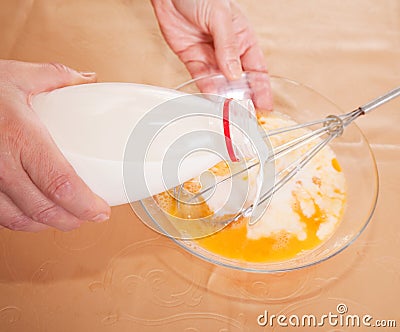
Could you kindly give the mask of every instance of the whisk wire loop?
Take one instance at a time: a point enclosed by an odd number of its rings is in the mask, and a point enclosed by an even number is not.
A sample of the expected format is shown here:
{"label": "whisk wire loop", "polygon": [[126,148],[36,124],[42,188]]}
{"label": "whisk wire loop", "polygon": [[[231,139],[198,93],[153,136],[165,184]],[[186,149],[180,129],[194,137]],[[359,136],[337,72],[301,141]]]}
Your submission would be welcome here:
{"label": "whisk wire loop", "polygon": [[[400,95],[400,86],[384,95],[348,113],[339,115],[330,115],[322,119],[312,121],[305,123],[293,125],[268,131],[265,134],[264,138],[268,139],[276,135],[282,134],[320,125],[318,129],[312,129],[289,141],[273,148],[270,154],[262,161],[263,163],[274,162],[293,151],[308,145],[314,141],[315,144],[301,157],[292,162],[282,170],[275,174],[275,183],[263,193],[257,203],[257,206],[251,205],[244,209],[235,216],[223,222],[226,224],[230,222],[236,221],[242,217],[250,215],[256,207],[264,203],[269,199],[298,173],[302,169],[306,166],[309,161],[334,139],[342,135],[346,127],[351,124],[354,120],[363,115]],[[234,177],[239,175],[260,164],[260,160],[245,168],[230,175],[218,181],[214,184],[198,192],[189,199],[189,202],[198,198],[213,189],[218,185]],[[179,197],[184,189],[182,184],[177,191]]]}

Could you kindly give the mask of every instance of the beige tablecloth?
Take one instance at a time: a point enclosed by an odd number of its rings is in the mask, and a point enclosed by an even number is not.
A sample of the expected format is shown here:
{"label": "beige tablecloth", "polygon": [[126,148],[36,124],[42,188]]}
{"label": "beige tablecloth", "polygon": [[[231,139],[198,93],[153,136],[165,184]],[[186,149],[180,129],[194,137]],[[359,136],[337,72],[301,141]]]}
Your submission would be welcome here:
{"label": "beige tablecloth", "polygon": [[[75,232],[63,233],[52,230],[37,234],[18,233],[0,230],[0,331],[252,331],[263,330],[257,324],[257,317],[266,310],[271,314],[322,314],[335,311],[339,303],[347,304],[349,313],[369,314],[376,319],[397,319],[397,330],[400,325],[399,297],[400,293],[400,171],[400,101],[396,101],[357,121],[375,152],[380,178],[380,193],[377,208],[369,227],[352,246],[336,257],[314,267],[295,272],[267,275],[242,273],[212,265],[192,256],[167,239],[150,230],[139,221],[127,205],[113,209],[111,221],[103,224],[87,224]],[[349,110],[389,89],[400,85],[400,0],[357,0],[343,1],[313,0],[240,0],[241,4],[257,32],[272,74],[290,78],[310,86],[336,103],[344,110]],[[160,34],[148,0],[1,0],[0,5],[0,58],[34,61],[60,62],[80,70],[97,72],[101,81],[121,81],[145,83],[171,87],[188,79],[186,70],[167,47]],[[325,326],[319,330],[343,331],[353,329]],[[275,325],[275,330],[292,330]]]}

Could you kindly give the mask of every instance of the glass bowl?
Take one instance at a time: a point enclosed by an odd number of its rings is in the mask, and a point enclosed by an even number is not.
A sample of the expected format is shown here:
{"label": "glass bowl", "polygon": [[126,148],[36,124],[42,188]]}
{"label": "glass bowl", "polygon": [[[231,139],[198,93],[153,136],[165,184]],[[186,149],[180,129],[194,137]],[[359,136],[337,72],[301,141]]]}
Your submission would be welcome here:
{"label": "glass bowl", "polygon": [[[188,240],[172,239],[186,250],[199,257],[214,264],[245,271],[264,273],[270,273],[294,270],[314,265],[330,258],[341,252],[357,239],[366,227],[371,218],[376,204],[378,191],[378,175],[374,157],[366,139],[358,127],[353,123],[346,128],[342,136],[331,142],[330,146],[337,156],[346,179],[346,204],[344,213],[341,221],[333,234],[316,248],[299,254],[291,259],[283,261],[267,263],[254,263],[225,258],[202,248],[195,240]],[[270,83],[273,97],[274,110],[288,115],[294,120],[299,123],[320,119],[332,114],[335,115],[343,113],[335,104],[312,89],[294,81],[280,77],[270,77],[268,82],[268,78],[265,73],[245,72],[239,80],[229,81],[222,75],[216,74],[192,80],[179,86],[177,90],[188,93],[198,93],[200,88],[208,93],[212,93],[231,98],[241,99],[252,98],[256,106],[260,108],[267,104],[265,97]]]}

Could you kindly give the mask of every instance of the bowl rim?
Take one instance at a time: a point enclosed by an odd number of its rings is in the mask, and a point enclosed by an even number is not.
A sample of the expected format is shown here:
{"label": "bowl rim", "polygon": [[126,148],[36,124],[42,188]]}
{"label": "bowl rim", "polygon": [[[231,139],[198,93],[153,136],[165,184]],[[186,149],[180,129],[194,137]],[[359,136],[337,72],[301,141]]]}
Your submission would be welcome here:
{"label": "bowl rim", "polygon": [[[182,248],[190,253],[194,256],[202,260],[215,265],[239,271],[263,274],[269,274],[280,273],[299,270],[317,265],[328,260],[342,252],[355,242],[368,226],[374,214],[377,205],[379,194],[379,175],[375,157],[368,140],[360,128],[353,122],[352,124],[365,142],[367,147],[373,168],[374,180],[374,187],[375,191],[373,201],[371,205],[369,214],[359,231],[344,245],[337,250],[322,258],[303,264],[291,267],[279,268],[273,267],[291,260],[276,262],[259,263],[253,262],[239,262],[244,265],[249,263],[250,267],[235,264],[233,259],[223,257],[208,251],[200,246],[201,249],[208,252],[213,256],[217,256],[228,262],[218,261],[204,255],[194,249],[186,243],[189,242],[193,243],[194,240],[182,240],[169,235],[158,225],[162,233],[169,238],[170,238]],[[286,77],[275,75],[270,75],[266,72],[248,71],[243,71],[242,78],[251,73],[256,74],[262,74],[268,76],[270,79],[283,81],[305,88],[314,94],[325,100],[337,109],[341,113],[345,113],[338,105],[328,98],[307,85]],[[226,77],[220,73],[212,73],[214,74],[205,75],[193,78],[175,87],[175,89],[181,89],[202,79],[218,77]],[[151,219],[152,216],[146,212]],[[258,264],[259,268],[254,267]],[[145,206],[142,207],[146,210]]]}

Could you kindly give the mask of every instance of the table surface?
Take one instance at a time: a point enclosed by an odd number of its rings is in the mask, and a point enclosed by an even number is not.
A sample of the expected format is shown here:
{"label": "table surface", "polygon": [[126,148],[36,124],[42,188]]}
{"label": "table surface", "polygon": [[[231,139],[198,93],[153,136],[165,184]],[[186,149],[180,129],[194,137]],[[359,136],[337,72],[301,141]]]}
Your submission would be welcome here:
{"label": "table surface", "polygon": [[[359,239],[341,254],[317,266],[294,272],[269,275],[242,273],[212,265],[188,254],[170,240],[151,231],[136,218],[128,205],[113,208],[111,221],[101,224],[86,224],[78,230],[67,233],[50,230],[37,234],[0,230],[0,331],[258,331],[257,317],[266,310],[271,314],[326,314],[330,311],[336,313],[338,303],[346,304],[350,313],[369,314],[375,319],[396,319],[399,330],[400,320],[398,301],[400,293],[400,197],[399,193],[400,183],[400,102],[396,101],[359,120],[358,124],[368,138],[376,158],[380,179],[379,199],[372,221]],[[344,110],[349,110],[400,84],[400,0],[306,1],[284,0],[241,0],[240,4],[253,25],[266,56],[271,74],[290,78],[308,85],[335,102]],[[1,0],[0,5],[0,58],[44,62],[60,62],[80,70],[97,72],[100,81],[126,81],[173,87],[189,78],[183,66],[168,48],[160,34],[149,1],[137,0],[36,0]],[[342,331],[352,329],[324,326],[321,330]],[[286,329],[275,325],[273,330]]]}

